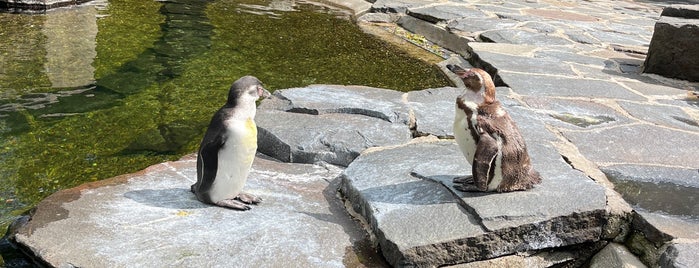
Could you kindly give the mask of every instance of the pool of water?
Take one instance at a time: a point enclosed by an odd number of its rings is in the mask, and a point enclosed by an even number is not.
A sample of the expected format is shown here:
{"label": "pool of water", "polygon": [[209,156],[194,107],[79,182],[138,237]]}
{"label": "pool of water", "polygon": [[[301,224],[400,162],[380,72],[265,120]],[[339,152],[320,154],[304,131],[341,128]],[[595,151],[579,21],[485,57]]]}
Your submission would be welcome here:
{"label": "pool of water", "polygon": [[350,20],[347,13],[327,7],[292,1],[222,0],[209,1],[193,0],[154,1],[145,0],[113,0],[34,15],[0,13],[0,228],[4,229],[15,218],[52,193],[81,184],[139,170],[156,163],[176,159],[195,150],[212,113],[222,105],[231,82],[244,75],[256,75],[271,90],[317,84],[357,84],[405,91],[450,85],[436,67],[411,57],[397,48],[363,32]]}

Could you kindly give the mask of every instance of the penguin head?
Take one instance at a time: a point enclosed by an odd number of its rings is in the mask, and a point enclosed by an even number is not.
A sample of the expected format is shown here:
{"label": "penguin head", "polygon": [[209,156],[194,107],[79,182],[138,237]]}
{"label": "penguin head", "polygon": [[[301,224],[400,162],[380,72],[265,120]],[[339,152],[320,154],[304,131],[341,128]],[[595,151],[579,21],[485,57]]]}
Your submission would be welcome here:
{"label": "penguin head", "polygon": [[456,65],[447,65],[447,68],[461,78],[465,85],[467,89],[475,93],[482,94],[485,103],[491,103],[495,101],[495,87],[491,77],[488,73],[481,69],[477,68],[471,68],[466,70]]}
{"label": "penguin head", "polygon": [[255,103],[259,99],[268,97],[272,94],[262,86],[262,82],[254,76],[243,76],[237,80],[233,83],[229,90],[227,102],[226,106],[234,106],[245,103]]}

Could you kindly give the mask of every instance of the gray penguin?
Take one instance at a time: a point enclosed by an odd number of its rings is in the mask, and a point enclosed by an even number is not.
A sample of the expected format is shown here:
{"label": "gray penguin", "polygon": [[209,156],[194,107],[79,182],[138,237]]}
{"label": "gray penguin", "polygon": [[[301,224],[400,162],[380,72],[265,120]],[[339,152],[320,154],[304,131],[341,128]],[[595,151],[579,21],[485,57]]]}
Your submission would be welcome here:
{"label": "gray penguin", "polygon": [[254,120],[256,113],[256,101],[261,98],[269,97],[270,93],[264,88],[259,80],[252,76],[244,76],[233,83],[229,90],[227,103],[214,114],[198,150],[197,165],[197,182],[191,186],[191,190],[201,202],[239,210],[250,210],[249,204],[257,204],[263,200],[251,194],[242,192],[252,165],[257,149],[257,129]]}

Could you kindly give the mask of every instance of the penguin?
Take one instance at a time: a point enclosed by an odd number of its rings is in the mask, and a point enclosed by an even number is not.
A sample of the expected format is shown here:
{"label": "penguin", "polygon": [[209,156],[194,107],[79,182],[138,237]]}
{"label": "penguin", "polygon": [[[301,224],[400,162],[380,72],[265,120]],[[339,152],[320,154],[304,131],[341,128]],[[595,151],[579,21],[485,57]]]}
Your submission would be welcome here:
{"label": "penguin", "polygon": [[456,98],[455,120],[453,124],[454,136],[460,150],[472,166],[472,176],[460,177],[454,179],[455,188],[461,191],[506,192],[531,189],[542,180],[539,173],[533,169],[524,140],[514,121],[495,98],[495,86],[490,75],[482,69],[472,68],[467,70],[455,65],[447,65],[447,68],[462,79],[466,87],[465,92]]}
{"label": "penguin", "polygon": [[197,182],[191,186],[191,190],[200,202],[238,210],[250,210],[249,204],[258,204],[263,200],[255,195],[242,192],[243,187],[247,180],[257,149],[257,129],[254,120],[256,113],[256,101],[261,98],[265,98],[271,95],[257,78],[252,76],[244,76],[234,82],[228,92],[227,102],[213,116],[198,150],[197,163]]}

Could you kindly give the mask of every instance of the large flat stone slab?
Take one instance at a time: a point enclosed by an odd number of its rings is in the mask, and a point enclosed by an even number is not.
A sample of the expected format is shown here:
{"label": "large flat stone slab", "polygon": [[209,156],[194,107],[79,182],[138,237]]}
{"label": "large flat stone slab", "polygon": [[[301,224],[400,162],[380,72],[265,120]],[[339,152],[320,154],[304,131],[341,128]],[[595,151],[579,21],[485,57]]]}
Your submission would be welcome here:
{"label": "large flat stone slab", "polygon": [[303,88],[295,88],[275,91],[275,98],[266,99],[261,103],[256,116],[256,123],[258,127],[258,151],[285,162],[310,163],[321,161],[346,166],[364,150],[371,147],[404,144],[412,138],[410,127],[410,110],[403,100],[403,92],[367,87],[351,86],[315,85]]}
{"label": "large flat stone slab", "polygon": [[378,118],[393,123],[399,123],[408,124],[409,117],[408,108],[402,100],[403,93],[398,91],[378,88],[359,86],[319,85],[311,85],[307,87],[286,89],[275,91],[275,95],[290,102],[288,111],[302,113],[315,114],[313,115],[335,113],[355,114]]}
{"label": "large flat stone slab", "polygon": [[[578,131],[563,131],[564,135],[574,143],[584,155],[593,161],[599,163],[619,164],[648,163],[678,167],[695,168],[699,166],[699,160],[696,156],[696,151],[690,148],[697,148],[695,141],[699,138],[699,133],[674,131],[670,129],[646,124],[634,124],[600,130]],[[629,133],[642,133],[642,135],[635,135],[629,139]],[[684,148],[681,150],[674,150],[670,148]]]}
{"label": "large flat stone slab", "polygon": [[518,93],[523,95],[540,96],[582,97],[591,98],[611,98],[627,100],[636,100],[641,101],[646,100],[646,98],[631,91],[614,82],[594,79],[586,79],[523,73],[519,73],[500,71],[498,74],[506,84]]}
{"label": "large flat stone slab", "polygon": [[456,99],[458,95],[462,94],[465,89],[450,87],[445,88],[431,89],[427,89],[419,91],[414,91],[407,93],[407,100],[415,117],[416,132],[420,135],[432,135],[444,138],[453,138],[453,124],[455,111]]}
{"label": "large flat stone slab", "polygon": [[[453,141],[431,141],[426,139],[416,141],[407,145],[372,149],[359,156],[343,173],[341,191],[352,204],[354,209],[364,216],[379,240],[380,247],[387,260],[394,266],[436,266],[482,260],[524,251],[560,247],[599,240],[602,234],[606,200],[603,188],[579,172],[568,167],[568,171],[554,175],[547,173],[542,184],[529,191],[506,193],[463,193],[453,189],[452,178],[470,174],[470,167]],[[549,163],[555,165],[567,165],[559,158],[558,163]],[[535,153],[532,158],[540,158]]]}
{"label": "large flat stone slab", "polygon": [[203,204],[196,200],[189,188],[196,178],[196,157],[192,155],[178,161],[158,164],[138,173],[127,175],[58,192],[40,203],[31,221],[18,232],[16,239],[47,263],[56,267],[157,267],[168,266],[191,267],[291,267],[341,267],[359,263],[352,245],[364,237],[363,231],[347,214],[341,202],[335,198],[336,185],[330,182],[341,172],[341,168],[329,165],[290,164],[259,157],[255,159],[250,177],[246,186],[247,191],[262,197],[264,201],[250,210],[242,212]]}

